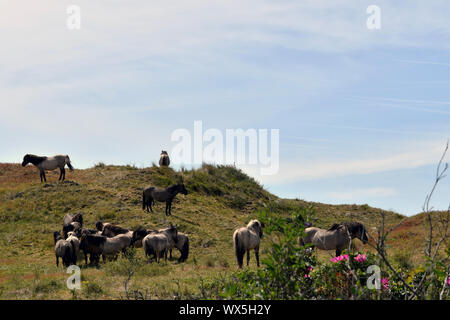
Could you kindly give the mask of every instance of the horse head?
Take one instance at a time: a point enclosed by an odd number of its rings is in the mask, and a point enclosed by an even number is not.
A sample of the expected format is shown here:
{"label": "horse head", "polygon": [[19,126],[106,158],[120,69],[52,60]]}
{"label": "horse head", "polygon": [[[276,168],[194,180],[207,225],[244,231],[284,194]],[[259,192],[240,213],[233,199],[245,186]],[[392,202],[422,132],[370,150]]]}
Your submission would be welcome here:
{"label": "horse head", "polygon": [[55,231],[53,234],[53,236],[55,244],[56,244],[56,242],[62,239],[62,237],[59,231]]}
{"label": "horse head", "polygon": [[188,193],[187,189],[186,189],[184,184],[182,181],[178,186],[179,192],[185,195],[189,194]]}
{"label": "horse head", "polygon": [[360,239],[365,245],[368,241],[368,238],[364,224],[363,224],[359,222],[350,222],[348,223],[344,223],[344,224],[347,228],[352,238],[356,238]]}
{"label": "horse head", "polygon": [[31,154],[30,156],[30,154],[26,154],[23,159],[22,166],[23,167],[24,167],[29,163],[30,163]]}

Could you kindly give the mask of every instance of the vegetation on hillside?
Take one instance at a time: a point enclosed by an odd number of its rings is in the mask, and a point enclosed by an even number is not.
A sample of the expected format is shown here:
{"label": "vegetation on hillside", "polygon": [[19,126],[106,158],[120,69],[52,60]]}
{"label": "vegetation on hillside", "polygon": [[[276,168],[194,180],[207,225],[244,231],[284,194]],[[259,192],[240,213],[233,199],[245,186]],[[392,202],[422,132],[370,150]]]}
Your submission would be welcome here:
{"label": "vegetation on hillside", "polygon": [[[137,168],[133,166],[113,166],[100,163],[92,168],[68,173],[66,182],[57,182],[58,173],[54,172],[47,174],[48,183],[41,184],[36,169],[30,166],[23,168],[18,164],[0,164],[0,299],[22,299],[94,299],[142,298],[149,299],[198,298],[225,298],[232,288],[221,291],[229,278],[237,275],[232,240],[233,230],[264,213],[287,224],[276,223],[286,236],[290,232],[301,232],[301,227],[289,224],[292,214],[313,211],[308,217],[315,226],[327,227],[336,222],[358,220],[364,223],[371,234],[376,235],[383,218],[387,228],[395,226],[387,242],[387,250],[395,266],[423,264],[422,246],[424,233],[422,222],[427,217],[423,214],[408,218],[397,213],[381,210],[365,205],[329,205],[309,202],[297,199],[281,199],[267,192],[261,185],[241,171],[231,166],[220,166],[204,165],[199,169],[175,171],[166,167]],[[53,245],[52,232],[61,229],[63,216],[68,213],[83,213],[86,227],[93,228],[96,221],[110,222],[129,228],[141,226],[149,228],[160,228],[172,223],[181,231],[189,235],[191,242],[191,251],[186,263],[177,263],[178,253],[166,264],[147,263],[141,249],[133,249],[131,254],[105,264],[100,264],[100,268],[87,267],[79,260],[82,270],[82,291],[71,292],[64,284],[68,276],[62,268],[56,269]],[[317,262],[330,264],[328,252],[319,252],[309,261],[299,257],[292,245],[293,238],[283,237],[277,254],[273,245],[280,237],[280,232],[271,231],[269,222],[268,236],[262,241],[261,250],[264,267],[257,271],[253,255],[249,270],[238,274],[243,277],[268,271],[274,274],[286,274],[283,269],[278,270],[274,262],[283,260],[283,250],[294,250],[295,262],[289,272],[294,272],[295,266],[307,267]],[[157,203],[153,215],[143,211],[141,205],[143,188],[149,185],[164,187],[177,183],[182,179],[190,193],[186,196],[177,195],[172,208],[172,216],[166,217],[164,213],[164,204]],[[376,253],[374,249],[355,240],[355,251]],[[298,296],[283,293],[281,297],[294,298]],[[289,287],[294,284],[288,280],[285,284]]]}

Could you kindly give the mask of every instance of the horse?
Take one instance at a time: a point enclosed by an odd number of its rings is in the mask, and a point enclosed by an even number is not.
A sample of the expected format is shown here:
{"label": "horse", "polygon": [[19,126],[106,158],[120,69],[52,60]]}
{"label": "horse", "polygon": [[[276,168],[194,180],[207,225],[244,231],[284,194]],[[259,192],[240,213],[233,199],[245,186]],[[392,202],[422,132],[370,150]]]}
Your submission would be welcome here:
{"label": "horse", "polygon": [[63,234],[66,239],[69,231],[75,231],[76,235],[80,237],[81,233],[79,229],[81,229],[83,225],[83,214],[79,213],[75,214],[66,214],[63,219]]}
{"label": "horse", "polygon": [[103,245],[107,238],[103,236],[94,234],[82,233],[80,240],[80,244],[79,248],[83,251],[85,258],[85,263],[87,266],[87,254],[90,253],[90,262],[91,264],[95,262],[98,265],[100,255],[103,254]]}
{"label": "horse", "polygon": [[164,256],[165,261],[167,261],[167,253],[171,246],[171,242],[176,243],[177,237],[177,227],[171,226],[168,228],[160,230],[156,233],[151,233],[146,236],[142,241],[143,248],[146,256],[153,254],[157,263],[159,263],[161,256]]}
{"label": "horse", "polygon": [[170,159],[168,155],[167,151],[162,150],[160,157],[159,164],[160,168],[162,166],[169,166],[170,164]]}
{"label": "horse", "polygon": [[103,242],[102,252],[102,256],[104,263],[106,260],[106,255],[115,255],[121,251],[124,253],[126,249],[126,248],[130,246],[132,242],[132,231],[127,232],[129,233],[124,234],[120,234],[110,238],[107,237],[104,243]]}
{"label": "horse", "polygon": [[63,264],[66,268],[72,264],[76,264],[75,245],[73,241],[64,240],[61,235],[59,231],[55,231],[53,234],[54,241],[55,247],[56,265],[58,268],[59,264],[59,259],[61,256]]}
{"label": "horse", "polygon": [[157,230],[147,229],[140,227],[133,232],[132,238],[132,242],[131,245],[133,245],[135,247],[142,247],[142,241],[147,235],[157,233],[159,232]]}
{"label": "horse", "polygon": [[239,268],[243,269],[242,268],[243,264],[243,257],[247,251],[247,266],[249,266],[250,256],[250,250],[253,249],[255,250],[255,254],[258,268],[260,266],[259,261],[259,248],[261,239],[263,236],[263,230],[264,224],[256,220],[251,220],[246,227],[243,227],[236,230],[233,235],[233,241],[235,249],[235,253],[237,260]]}
{"label": "horse", "polygon": [[70,159],[68,155],[57,155],[52,157],[42,156],[38,156],[30,154],[26,154],[23,159],[22,166],[25,167],[29,163],[31,163],[39,169],[40,173],[41,182],[47,182],[45,174],[46,169],[48,171],[55,170],[56,168],[60,168],[60,172],[59,181],[65,181],[65,164],[69,167],[70,171],[73,171],[73,167],[72,167]]}
{"label": "horse", "polygon": [[123,228],[119,226],[111,224],[105,224],[103,227],[101,235],[111,238],[116,236],[120,234],[126,234],[130,232],[130,230],[128,229]]}
{"label": "horse", "polygon": [[172,259],[172,250],[175,246],[179,251],[181,255],[179,259],[178,260],[179,263],[186,261],[188,257],[189,253],[189,240],[188,236],[181,232],[178,232],[177,236],[177,240],[176,243],[171,244],[171,248],[169,250],[170,257],[168,258]]}
{"label": "horse", "polygon": [[71,241],[74,249],[74,257],[73,259],[75,265],[78,259],[79,249],[80,244],[79,241],[79,240],[75,233],[76,232],[74,232],[72,231],[68,232],[68,237],[67,235],[66,241]]}
{"label": "horse", "polygon": [[142,208],[143,210],[147,209],[147,212],[153,212],[152,208],[152,204],[155,205],[155,200],[161,202],[166,202],[166,208],[165,212],[166,216],[171,215],[171,210],[172,202],[175,197],[179,192],[187,196],[188,192],[183,183],[180,183],[164,189],[163,189],[150,186],[144,189],[143,194]]}
{"label": "horse", "polygon": [[305,238],[299,238],[299,244],[303,246],[306,244],[310,244],[322,250],[335,250],[336,256],[339,256],[344,249],[348,248],[352,239],[357,238],[361,240],[363,244],[367,243],[368,239],[365,226],[359,222],[345,222],[341,223],[335,223],[327,230],[314,227],[305,228]]}

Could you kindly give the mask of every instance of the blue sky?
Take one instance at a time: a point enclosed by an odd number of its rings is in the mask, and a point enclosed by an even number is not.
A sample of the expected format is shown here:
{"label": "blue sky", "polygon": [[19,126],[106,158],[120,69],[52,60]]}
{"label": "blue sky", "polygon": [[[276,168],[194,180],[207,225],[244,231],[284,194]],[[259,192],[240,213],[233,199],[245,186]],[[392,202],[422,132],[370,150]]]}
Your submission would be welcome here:
{"label": "blue sky", "polygon": [[[259,176],[256,168],[243,168],[278,196],[330,203],[363,203],[409,215],[419,212],[426,194],[432,186],[436,166],[450,133],[450,3],[446,1],[311,1],[259,0],[229,1],[41,1],[31,4],[25,0],[0,1],[0,9],[5,15],[0,21],[0,136],[0,162],[20,162],[25,153],[47,154],[68,153],[77,168],[87,168],[99,162],[145,166],[157,161],[161,149],[170,150],[174,145],[170,140],[171,132],[178,128],[192,129],[194,120],[202,120],[204,128],[276,128],[280,129],[280,173],[273,176]],[[436,209],[446,209],[450,201],[450,177],[439,184],[433,203]],[[66,7],[76,3],[81,9],[81,30],[69,31],[66,26]],[[377,4],[381,10],[381,30],[368,30],[366,7]]]}

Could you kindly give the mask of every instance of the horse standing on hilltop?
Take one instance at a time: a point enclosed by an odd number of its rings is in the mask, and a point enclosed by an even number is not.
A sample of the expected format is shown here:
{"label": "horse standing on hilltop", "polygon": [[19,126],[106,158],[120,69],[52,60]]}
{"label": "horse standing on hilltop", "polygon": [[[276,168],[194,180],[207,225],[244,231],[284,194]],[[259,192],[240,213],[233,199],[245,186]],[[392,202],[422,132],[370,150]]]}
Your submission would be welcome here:
{"label": "horse standing on hilltop", "polygon": [[142,208],[143,210],[147,209],[147,212],[152,212],[153,214],[152,206],[155,202],[155,200],[161,202],[166,202],[166,208],[165,212],[166,216],[171,215],[171,210],[172,202],[175,197],[179,192],[187,196],[188,192],[183,183],[180,183],[163,189],[150,186],[144,189],[143,193],[143,197]]}
{"label": "horse standing on hilltop", "polygon": [[368,239],[365,226],[359,222],[344,222],[339,224],[335,223],[327,230],[314,227],[305,228],[305,238],[299,238],[299,244],[303,246],[306,244],[310,244],[322,250],[335,250],[337,256],[339,256],[344,249],[348,248],[352,239],[357,238],[361,240],[363,244],[367,243]]}
{"label": "horse standing on hilltop", "polygon": [[243,264],[243,259],[246,252],[247,252],[247,266],[249,266],[250,256],[250,250],[253,249],[255,250],[255,255],[258,268],[259,266],[259,248],[261,239],[263,236],[263,230],[264,224],[256,220],[251,220],[246,227],[239,228],[234,232],[233,237],[235,252],[239,268],[242,268]]}
{"label": "horse standing on hilltop", "polygon": [[25,167],[29,163],[31,163],[39,169],[40,173],[41,183],[46,181],[45,171],[51,171],[60,168],[60,172],[59,181],[65,181],[65,165],[67,165],[71,172],[73,169],[70,159],[68,155],[57,155],[52,157],[42,156],[38,156],[30,154],[26,154],[23,159],[22,166]]}
{"label": "horse standing on hilltop", "polygon": [[167,151],[162,150],[160,157],[159,164],[161,166],[169,166],[170,164],[170,159],[168,155]]}

